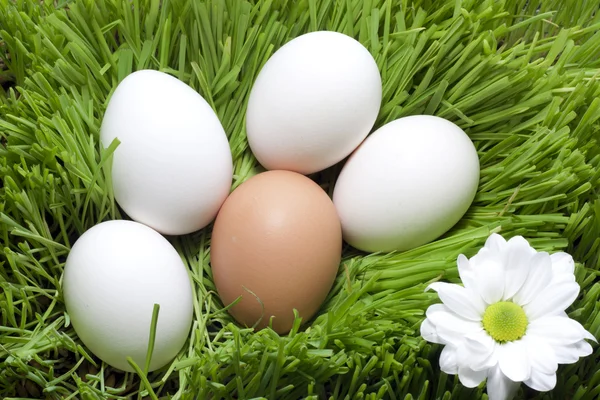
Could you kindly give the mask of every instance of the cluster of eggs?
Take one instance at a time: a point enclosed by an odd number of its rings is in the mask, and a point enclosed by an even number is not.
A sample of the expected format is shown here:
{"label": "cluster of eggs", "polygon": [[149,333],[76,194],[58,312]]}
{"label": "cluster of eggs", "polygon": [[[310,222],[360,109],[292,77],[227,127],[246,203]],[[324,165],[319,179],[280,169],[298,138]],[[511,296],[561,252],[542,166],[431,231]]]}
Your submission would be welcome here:
{"label": "cluster of eggs", "polygon": [[[276,52],[262,68],[251,91],[246,116],[247,139],[252,152],[267,171],[251,177],[230,194],[233,172],[232,158],[225,132],[212,107],[193,89],[168,74],[149,70],[137,71],[124,79],[112,95],[100,127],[103,147],[120,142],[113,155],[111,175],[115,199],[131,220],[106,221],[91,228],[78,239],[67,258],[63,280],[64,301],[73,327],[84,344],[101,359],[120,370],[132,371],[128,356],[139,364],[145,360],[154,303],[161,305],[150,371],[161,367],[173,359],[183,347],[192,323],[195,297],[187,265],[164,235],[183,235],[202,229],[214,220],[210,250],[213,279],[222,302],[241,325],[259,328],[270,326],[280,334],[291,329],[295,309],[305,322],[315,315],[330,290],[339,268],[343,239],[356,248],[370,252],[404,250],[427,243],[443,234],[463,216],[474,198],[479,178],[479,161],[473,143],[458,126],[434,116],[410,116],[388,123],[368,136],[376,121],[382,100],[382,84],[378,66],[368,50],[353,38],[334,32],[315,32],[293,39]],[[307,175],[326,169],[349,156],[334,186],[333,199]]]}

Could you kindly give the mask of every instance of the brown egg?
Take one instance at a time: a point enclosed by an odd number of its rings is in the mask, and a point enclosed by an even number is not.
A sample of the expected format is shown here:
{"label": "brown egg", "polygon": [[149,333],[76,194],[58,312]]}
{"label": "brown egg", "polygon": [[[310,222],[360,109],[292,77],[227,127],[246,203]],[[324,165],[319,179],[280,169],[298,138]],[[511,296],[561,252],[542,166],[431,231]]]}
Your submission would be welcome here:
{"label": "brown egg", "polygon": [[297,310],[305,323],[317,312],[332,286],[340,263],[342,242],[341,225],[332,201],[318,185],[308,178],[295,172],[283,171],[268,171],[252,177],[237,188],[224,203],[216,219],[212,235],[211,262],[215,285],[224,305],[229,305],[241,295],[242,299],[229,310],[234,318],[243,325],[250,327],[265,328],[273,316],[273,329],[281,334],[291,329],[294,318],[293,309]]}

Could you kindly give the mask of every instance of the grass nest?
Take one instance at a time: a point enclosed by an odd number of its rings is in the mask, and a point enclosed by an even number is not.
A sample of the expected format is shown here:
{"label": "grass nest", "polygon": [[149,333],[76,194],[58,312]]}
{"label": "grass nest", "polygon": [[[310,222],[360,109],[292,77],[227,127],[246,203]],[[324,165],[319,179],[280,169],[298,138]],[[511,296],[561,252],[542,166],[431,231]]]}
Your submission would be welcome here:
{"label": "grass nest", "polygon": [[[576,260],[576,276],[582,290],[568,314],[600,338],[600,125],[600,7],[596,1],[572,0],[99,0],[0,0],[0,244],[0,398],[95,399],[143,398],[206,399],[486,399],[483,387],[468,389],[438,369],[439,346],[426,343],[418,333],[427,306],[438,301],[435,293],[424,292],[425,285],[436,280],[457,281],[457,254],[473,255],[492,231],[506,236],[523,235],[540,251],[569,251]],[[130,72],[148,67],[170,73],[200,92],[217,113],[229,138],[235,166],[234,187],[256,173],[258,167],[245,138],[244,114],[249,92],[260,68],[278,47],[302,33],[323,29],[343,32],[360,40],[374,55],[383,78],[383,104],[375,127],[408,114],[435,114],[462,126],[476,145],[481,161],[481,178],[476,199],[464,218],[441,239],[411,251],[388,254],[364,254],[346,247],[334,287],[317,317],[282,337],[270,330],[255,332],[236,325],[216,296],[209,263],[210,229],[170,240],[183,257],[193,279],[195,294],[194,323],[186,346],[168,367],[144,376],[119,372],[100,362],[82,346],[70,324],[61,296],[61,275],[70,246],[87,229],[104,220],[122,218],[109,187],[108,155],[98,144],[100,125],[107,100],[117,85]],[[543,395],[521,388],[516,398],[592,400],[600,397],[599,347],[592,356],[559,368],[557,387]],[[331,193],[339,166],[312,177]]]}

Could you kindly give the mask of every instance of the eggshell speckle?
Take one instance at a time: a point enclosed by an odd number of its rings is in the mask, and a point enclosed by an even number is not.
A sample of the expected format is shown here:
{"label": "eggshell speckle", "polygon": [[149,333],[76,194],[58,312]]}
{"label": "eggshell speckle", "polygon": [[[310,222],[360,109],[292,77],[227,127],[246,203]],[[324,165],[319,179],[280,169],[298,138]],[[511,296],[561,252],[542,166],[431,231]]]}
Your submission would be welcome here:
{"label": "eggshell speckle", "polygon": [[118,203],[132,219],[145,224],[162,233],[172,235],[185,234],[201,229],[213,220],[230,190],[233,170],[232,158],[227,138],[219,119],[207,102],[193,89],[172,76],[158,71],[142,70],[128,75],[117,87],[110,100],[102,122],[101,140],[105,148],[116,138],[121,142],[113,155],[112,180],[115,197]]}
{"label": "eggshell speckle", "polygon": [[125,358],[129,355],[142,369],[145,362],[154,304],[160,304],[154,349],[149,371],[158,369],[172,360],[184,345],[190,329],[193,315],[192,289],[186,268],[177,252],[165,238],[145,225],[130,221],[116,220],[99,224],[86,231],[74,244],[67,258],[63,279],[63,296],[71,323],[82,342],[98,357],[113,367],[126,371],[134,371]]}
{"label": "eggshell speckle", "polygon": [[274,53],[261,70],[252,89],[249,100],[246,120],[249,145],[260,163],[267,169],[278,169],[294,171],[304,174],[314,173],[333,165],[348,156],[364,139],[372,128],[378,114],[382,98],[382,83],[377,64],[368,50],[352,37],[336,32],[320,31],[302,35],[290,41]]}
{"label": "eggshell speckle", "polygon": [[335,186],[333,200],[341,220],[345,240],[354,247],[368,252],[400,250],[407,250],[427,243],[437,238],[457,223],[471,205],[477,190],[479,178],[479,162],[477,152],[469,137],[454,123],[438,117],[421,115],[398,119],[383,126],[366,139],[345,164]]}
{"label": "eggshell speckle", "polygon": [[225,306],[242,296],[242,300],[230,309],[231,314],[243,325],[263,328],[269,324],[270,317],[274,316],[273,329],[281,334],[291,328],[294,318],[293,309],[297,309],[304,322],[309,320],[317,311],[326,297],[334,281],[340,261],[342,240],[340,223],[330,198],[317,184],[305,176],[290,171],[267,171],[251,178],[236,189],[225,202],[216,219],[211,241],[211,261],[214,283]]}

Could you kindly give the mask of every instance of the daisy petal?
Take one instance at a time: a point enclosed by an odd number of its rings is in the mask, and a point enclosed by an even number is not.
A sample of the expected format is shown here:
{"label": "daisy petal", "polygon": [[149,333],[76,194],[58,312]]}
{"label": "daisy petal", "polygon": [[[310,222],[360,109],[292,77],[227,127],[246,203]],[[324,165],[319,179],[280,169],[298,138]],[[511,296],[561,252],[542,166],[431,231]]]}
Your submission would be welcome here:
{"label": "daisy petal", "polygon": [[545,316],[531,321],[527,329],[527,333],[530,335],[543,338],[548,343],[551,345],[555,344],[562,345],[572,344],[581,341],[587,331],[577,321],[560,316]]}
{"label": "daisy petal", "polygon": [[528,252],[530,256],[531,256],[537,253],[537,252],[529,243],[526,239],[521,236],[515,236],[513,237],[507,241],[508,249],[512,251],[513,251],[518,248],[523,249],[527,249]]}
{"label": "daisy petal", "polygon": [[567,274],[574,275],[574,261],[572,256],[566,253],[562,252],[558,252],[551,255],[552,267],[554,275],[563,274]]}
{"label": "daisy petal", "polygon": [[513,341],[497,346],[498,356],[498,362],[502,373],[515,382],[521,382],[529,378],[531,373],[531,367],[526,347],[522,341]]}
{"label": "daisy petal", "polygon": [[579,357],[584,357],[588,356],[592,354],[593,350],[592,346],[587,342],[583,340],[582,341],[575,343],[576,352]]}
{"label": "daisy petal", "polygon": [[527,335],[522,338],[525,343],[532,369],[534,369],[546,374],[556,373],[558,366],[558,364],[556,356],[551,346],[543,340],[541,340],[534,336]]}
{"label": "daisy petal", "polygon": [[457,263],[459,275],[462,282],[465,288],[469,289],[474,290],[476,286],[475,277],[473,269],[468,259],[464,254],[460,254],[457,259]]}
{"label": "daisy petal", "polygon": [[487,390],[489,400],[508,400],[513,398],[520,384],[511,380],[503,374],[498,364],[496,366],[490,369],[488,373]]}
{"label": "daisy petal", "polygon": [[436,291],[442,301],[450,310],[464,318],[474,321],[481,321],[481,317],[485,309],[485,305],[482,300],[477,301],[464,287],[455,284],[451,284],[443,282],[435,282],[427,287]]}
{"label": "daisy petal", "polygon": [[492,304],[498,301],[502,298],[504,291],[504,267],[498,259],[491,256],[487,256],[479,259],[478,265],[475,271],[476,275],[475,279],[476,279],[477,290],[480,295],[487,304]]}
{"label": "daisy petal", "polygon": [[460,382],[464,386],[468,388],[473,388],[478,386],[487,376],[487,370],[479,371],[475,371],[467,367],[459,367],[458,373]]}
{"label": "daisy petal", "polygon": [[504,300],[512,298],[524,284],[529,272],[529,267],[531,259],[536,253],[535,251],[524,238],[520,236],[517,236],[510,239],[507,244],[507,256],[505,271],[505,284],[503,298]]}
{"label": "daisy petal", "polygon": [[584,337],[584,339],[592,340],[593,342],[598,343],[598,342],[594,335],[593,335],[588,331],[584,329],[582,325],[583,331],[582,333]]}
{"label": "daisy petal", "polygon": [[585,357],[592,354],[593,350],[592,346],[586,341],[582,340],[582,341],[568,345],[552,346],[558,362],[560,364],[570,364],[574,363],[578,361],[580,357]]}
{"label": "daisy petal", "polygon": [[435,304],[426,309],[426,315],[427,319],[434,327],[440,343],[445,344],[452,344],[457,345],[463,341],[466,334],[478,331],[483,329],[481,323],[468,320],[461,317],[452,312],[450,309],[443,304]]}
{"label": "daisy petal", "polygon": [[569,344],[571,345],[551,346],[554,352],[558,363],[561,364],[571,364],[577,362],[579,359],[579,355],[578,351],[577,344]]}
{"label": "daisy petal", "polygon": [[593,342],[598,343],[598,342],[594,335],[593,335],[583,327],[583,325],[577,321],[576,320],[572,320],[571,319],[581,332],[582,335],[584,339],[592,340]]}
{"label": "daisy petal", "polygon": [[496,347],[496,342],[484,331],[480,331],[466,336],[464,341],[457,352],[458,360],[459,364],[468,366],[475,371],[480,371],[489,369],[497,364],[497,359],[495,356],[494,351]]}
{"label": "daisy petal", "polygon": [[557,378],[555,373],[548,374],[535,370],[533,370],[530,378],[524,382],[528,386],[533,389],[541,392],[545,392],[551,390],[555,387]]}
{"label": "daisy petal", "polygon": [[452,346],[445,346],[441,353],[439,362],[440,368],[444,373],[454,375],[458,374],[457,357],[456,348]]}
{"label": "daisy petal", "polygon": [[499,253],[500,252],[504,249],[506,244],[506,240],[500,235],[496,233],[492,233],[487,239],[485,243],[484,247],[492,251],[493,252]]}
{"label": "daisy petal", "polygon": [[462,333],[457,332],[438,328],[437,331],[438,336],[443,343],[446,344],[451,344],[456,346],[460,344],[464,339],[464,337]]}
{"label": "daisy petal", "polygon": [[575,282],[563,281],[552,283],[539,293],[530,303],[525,305],[523,308],[530,322],[546,315],[554,315],[563,311],[572,304],[579,294],[580,286]]}
{"label": "daisy petal", "polygon": [[426,318],[422,323],[420,329],[421,335],[426,341],[439,344],[446,344],[438,335],[435,327],[430,320]]}
{"label": "daisy petal", "polygon": [[514,294],[513,299],[514,302],[522,306],[530,302],[551,282],[552,276],[552,270],[550,256],[546,253],[541,252],[534,255],[530,260],[529,272],[527,277],[521,288]]}
{"label": "daisy petal", "polygon": [[437,304],[430,306],[426,312],[426,315],[437,329],[447,330],[465,334],[482,330],[483,328],[481,323],[465,319],[456,314],[445,305],[443,304]]}
{"label": "daisy petal", "polygon": [[[580,322],[575,321],[581,331],[583,338],[586,339],[592,340],[592,341],[597,343],[598,342],[596,338],[579,323]],[[569,318],[566,312],[562,311],[562,312],[556,314],[556,316],[564,317],[565,318]]]}

